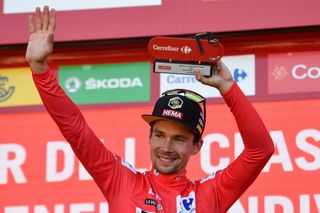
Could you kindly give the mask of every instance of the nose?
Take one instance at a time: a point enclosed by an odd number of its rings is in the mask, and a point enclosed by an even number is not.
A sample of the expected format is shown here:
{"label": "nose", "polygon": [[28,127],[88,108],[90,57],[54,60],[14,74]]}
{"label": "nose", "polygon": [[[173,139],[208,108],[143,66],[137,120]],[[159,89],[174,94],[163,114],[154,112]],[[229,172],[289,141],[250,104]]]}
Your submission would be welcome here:
{"label": "nose", "polygon": [[172,146],[171,139],[168,137],[167,137],[162,141],[161,145],[161,149],[164,151],[171,151]]}

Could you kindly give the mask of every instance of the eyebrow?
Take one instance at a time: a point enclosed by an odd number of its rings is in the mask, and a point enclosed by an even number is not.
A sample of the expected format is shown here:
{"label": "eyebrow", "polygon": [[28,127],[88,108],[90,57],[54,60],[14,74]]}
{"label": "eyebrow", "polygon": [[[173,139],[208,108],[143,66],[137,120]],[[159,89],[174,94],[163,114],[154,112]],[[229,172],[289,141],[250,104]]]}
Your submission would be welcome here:
{"label": "eyebrow", "polygon": [[[156,128],[155,126],[152,131],[152,133],[158,133],[165,134],[165,132]],[[173,135],[172,138],[181,138],[185,140],[188,138],[186,136],[177,134],[178,135]]]}
{"label": "eyebrow", "polygon": [[162,131],[154,127],[152,129],[152,133],[160,133],[164,134],[164,131]]}

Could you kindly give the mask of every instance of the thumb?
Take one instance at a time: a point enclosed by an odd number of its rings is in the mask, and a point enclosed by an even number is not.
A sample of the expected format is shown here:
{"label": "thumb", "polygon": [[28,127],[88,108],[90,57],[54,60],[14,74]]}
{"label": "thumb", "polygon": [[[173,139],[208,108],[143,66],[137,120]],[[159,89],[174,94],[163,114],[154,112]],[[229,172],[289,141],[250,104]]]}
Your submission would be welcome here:
{"label": "thumb", "polygon": [[201,70],[199,69],[195,69],[194,71],[195,77],[198,81],[203,82],[204,78],[204,77]]}
{"label": "thumb", "polygon": [[204,76],[203,75],[201,70],[200,69],[196,69],[194,70],[195,76],[195,78],[200,82],[203,84],[208,85],[210,85],[210,80]]}
{"label": "thumb", "polygon": [[222,70],[224,65],[222,61],[220,60],[219,60],[215,63],[214,64],[215,70],[219,72],[221,70]]}

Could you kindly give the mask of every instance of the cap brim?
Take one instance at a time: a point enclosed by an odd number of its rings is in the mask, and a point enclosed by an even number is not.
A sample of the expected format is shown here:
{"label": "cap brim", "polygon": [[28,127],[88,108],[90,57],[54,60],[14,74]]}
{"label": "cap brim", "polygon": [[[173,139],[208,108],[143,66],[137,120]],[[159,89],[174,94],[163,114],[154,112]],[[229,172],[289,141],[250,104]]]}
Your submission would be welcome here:
{"label": "cap brim", "polygon": [[190,131],[195,133],[198,134],[197,132],[190,127],[185,125],[184,124],[179,122],[174,119],[172,119],[164,117],[150,115],[144,114],[145,115],[141,115],[142,119],[148,123],[150,124],[155,121],[161,120],[165,120],[174,122],[184,127],[185,127],[190,130]]}
{"label": "cap brim", "polygon": [[141,116],[143,120],[150,124],[151,123],[158,120],[168,120],[173,121],[173,120],[161,117],[150,115],[145,114]]}

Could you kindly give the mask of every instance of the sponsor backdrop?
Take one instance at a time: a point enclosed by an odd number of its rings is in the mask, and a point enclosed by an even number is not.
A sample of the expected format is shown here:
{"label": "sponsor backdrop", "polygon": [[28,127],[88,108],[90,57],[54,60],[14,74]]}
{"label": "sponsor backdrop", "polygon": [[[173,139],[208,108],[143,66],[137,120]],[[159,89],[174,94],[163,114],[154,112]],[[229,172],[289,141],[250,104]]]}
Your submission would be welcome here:
{"label": "sponsor backdrop", "polygon": [[[96,104],[140,102],[149,102],[151,94],[150,75],[150,62],[139,62],[135,63],[128,63],[108,64],[73,66],[63,66],[59,67],[58,77],[59,83],[68,95],[76,104]],[[41,105],[42,102],[34,85],[32,79],[30,68],[26,67],[24,68],[14,68],[0,69],[0,108],[18,106],[28,106]]]}
{"label": "sponsor backdrop", "polygon": [[[107,204],[99,190],[75,157],[57,128],[46,112],[31,112],[33,113],[1,114],[0,133],[0,212],[9,213],[42,212],[107,212]],[[320,187],[319,183],[320,169],[320,131],[319,126],[320,100],[313,100],[269,102],[254,103],[254,105],[262,117],[275,143],[276,152],[257,180],[237,203],[233,207],[229,212],[247,212],[251,213],[262,212],[320,212]],[[144,170],[150,168],[148,144],[149,127],[139,115],[153,111],[151,107],[137,107],[82,110],[89,124],[104,143],[107,148],[117,153],[139,170]],[[188,168],[188,176],[193,179],[202,178],[216,170],[224,167],[238,155],[242,148],[242,142],[235,122],[227,107],[223,104],[209,104],[208,109],[208,124],[204,133],[204,144],[200,153],[193,158]]]}
{"label": "sponsor backdrop", "polygon": [[[255,55],[242,55],[240,56],[226,56],[221,59],[228,67],[232,73],[235,80],[246,95],[249,96],[255,95]],[[217,97],[221,97],[220,93],[216,89],[202,84],[197,81],[194,76],[181,75],[171,74],[160,74],[160,94],[167,90],[175,88],[181,88],[188,89],[196,91],[200,94],[207,98]]]}
{"label": "sponsor backdrop", "polygon": [[29,68],[8,68],[6,69],[0,69],[0,107],[23,106],[42,104],[40,97],[37,92],[32,80],[31,74]]}
{"label": "sponsor backdrop", "polygon": [[140,63],[126,63],[99,65],[68,66],[63,66],[59,68],[59,83],[75,103],[80,104],[105,103],[132,102],[150,101],[150,62],[142,62]]}
{"label": "sponsor backdrop", "polygon": [[206,31],[219,32],[267,29],[308,26],[316,26],[320,24],[320,16],[317,15],[320,5],[319,1],[312,0],[302,4],[298,1],[281,0],[283,1],[273,0],[259,2],[259,4],[253,0],[176,0],[174,1],[166,0],[78,0],[76,5],[73,1],[51,0],[44,0],[40,1],[32,0],[25,1],[17,0],[0,0],[0,26],[11,26],[0,28],[0,44],[5,44],[26,43],[28,31],[27,26],[27,18],[34,10],[36,6],[42,6],[46,4],[57,9],[58,13],[57,18],[58,27],[56,28],[55,41],[65,41],[88,40],[121,38],[140,37],[162,35],[193,34]]}
{"label": "sponsor backdrop", "polygon": [[[277,53],[256,61],[256,55],[245,55],[224,57],[223,61],[228,65],[235,79],[248,97],[266,96],[271,99],[275,96],[280,96],[282,101],[255,102],[254,105],[262,117],[275,143],[276,151],[258,179],[229,211],[233,213],[282,212],[320,212],[320,187],[319,183],[320,169],[320,98],[308,99],[308,94],[319,93],[319,51],[307,52]],[[21,213],[108,212],[108,205],[98,188],[74,155],[69,146],[49,116],[46,112],[22,112],[15,114],[13,110],[0,114],[0,212],[9,213]],[[210,99],[215,99],[220,95],[214,90],[207,91],[198,84],[192,76],[168,75],[162,74],[154,79],[154,84],[151,89],[150,62],[141,62],[137,63],[125,63],[73,66],[60,66],[58,74],[60,84],[77,104],[125,103],[126,105],[120,108],[112,104],[106,108],[92,109],[82,109],[83,113],[89,124],[108,149],[114,151],[139,171],[148,170],[150,166],[148,143],[149,127],[141,118],[140,114],[151,113],[151,90],[155,98],[165,90],[175,87],[191,89],[198,91]],[[241,138],[232,115],[224,104],[209,104],[207,109],[208,117],[206,129],[204,133],[204,144],[200,153],[192,158],[188,168],[188,175],[190,179],[204,178],[213,172],[223,168],[239,155],[243,147]],[[29,68],[0,69],[0,107],[22,106],[39,105],[41,102],[33,85]],[[288,100],[286,94],[305,94],[304,100]],[[263,70],[258,62],[262,61],[267,65]],[[142,102],[143,105],[129,105],[133,102]],[[256,71],[257,67],[262,69]]]}
{"label": "sponsor backdrop", "polygon": [[269,94],[283,94],[294,93],[311,92],[315,92],[320,91],[320,51],[314,51],[312,52],[299,52],[276,54],[272,54],[268,55],[268,90]]}

